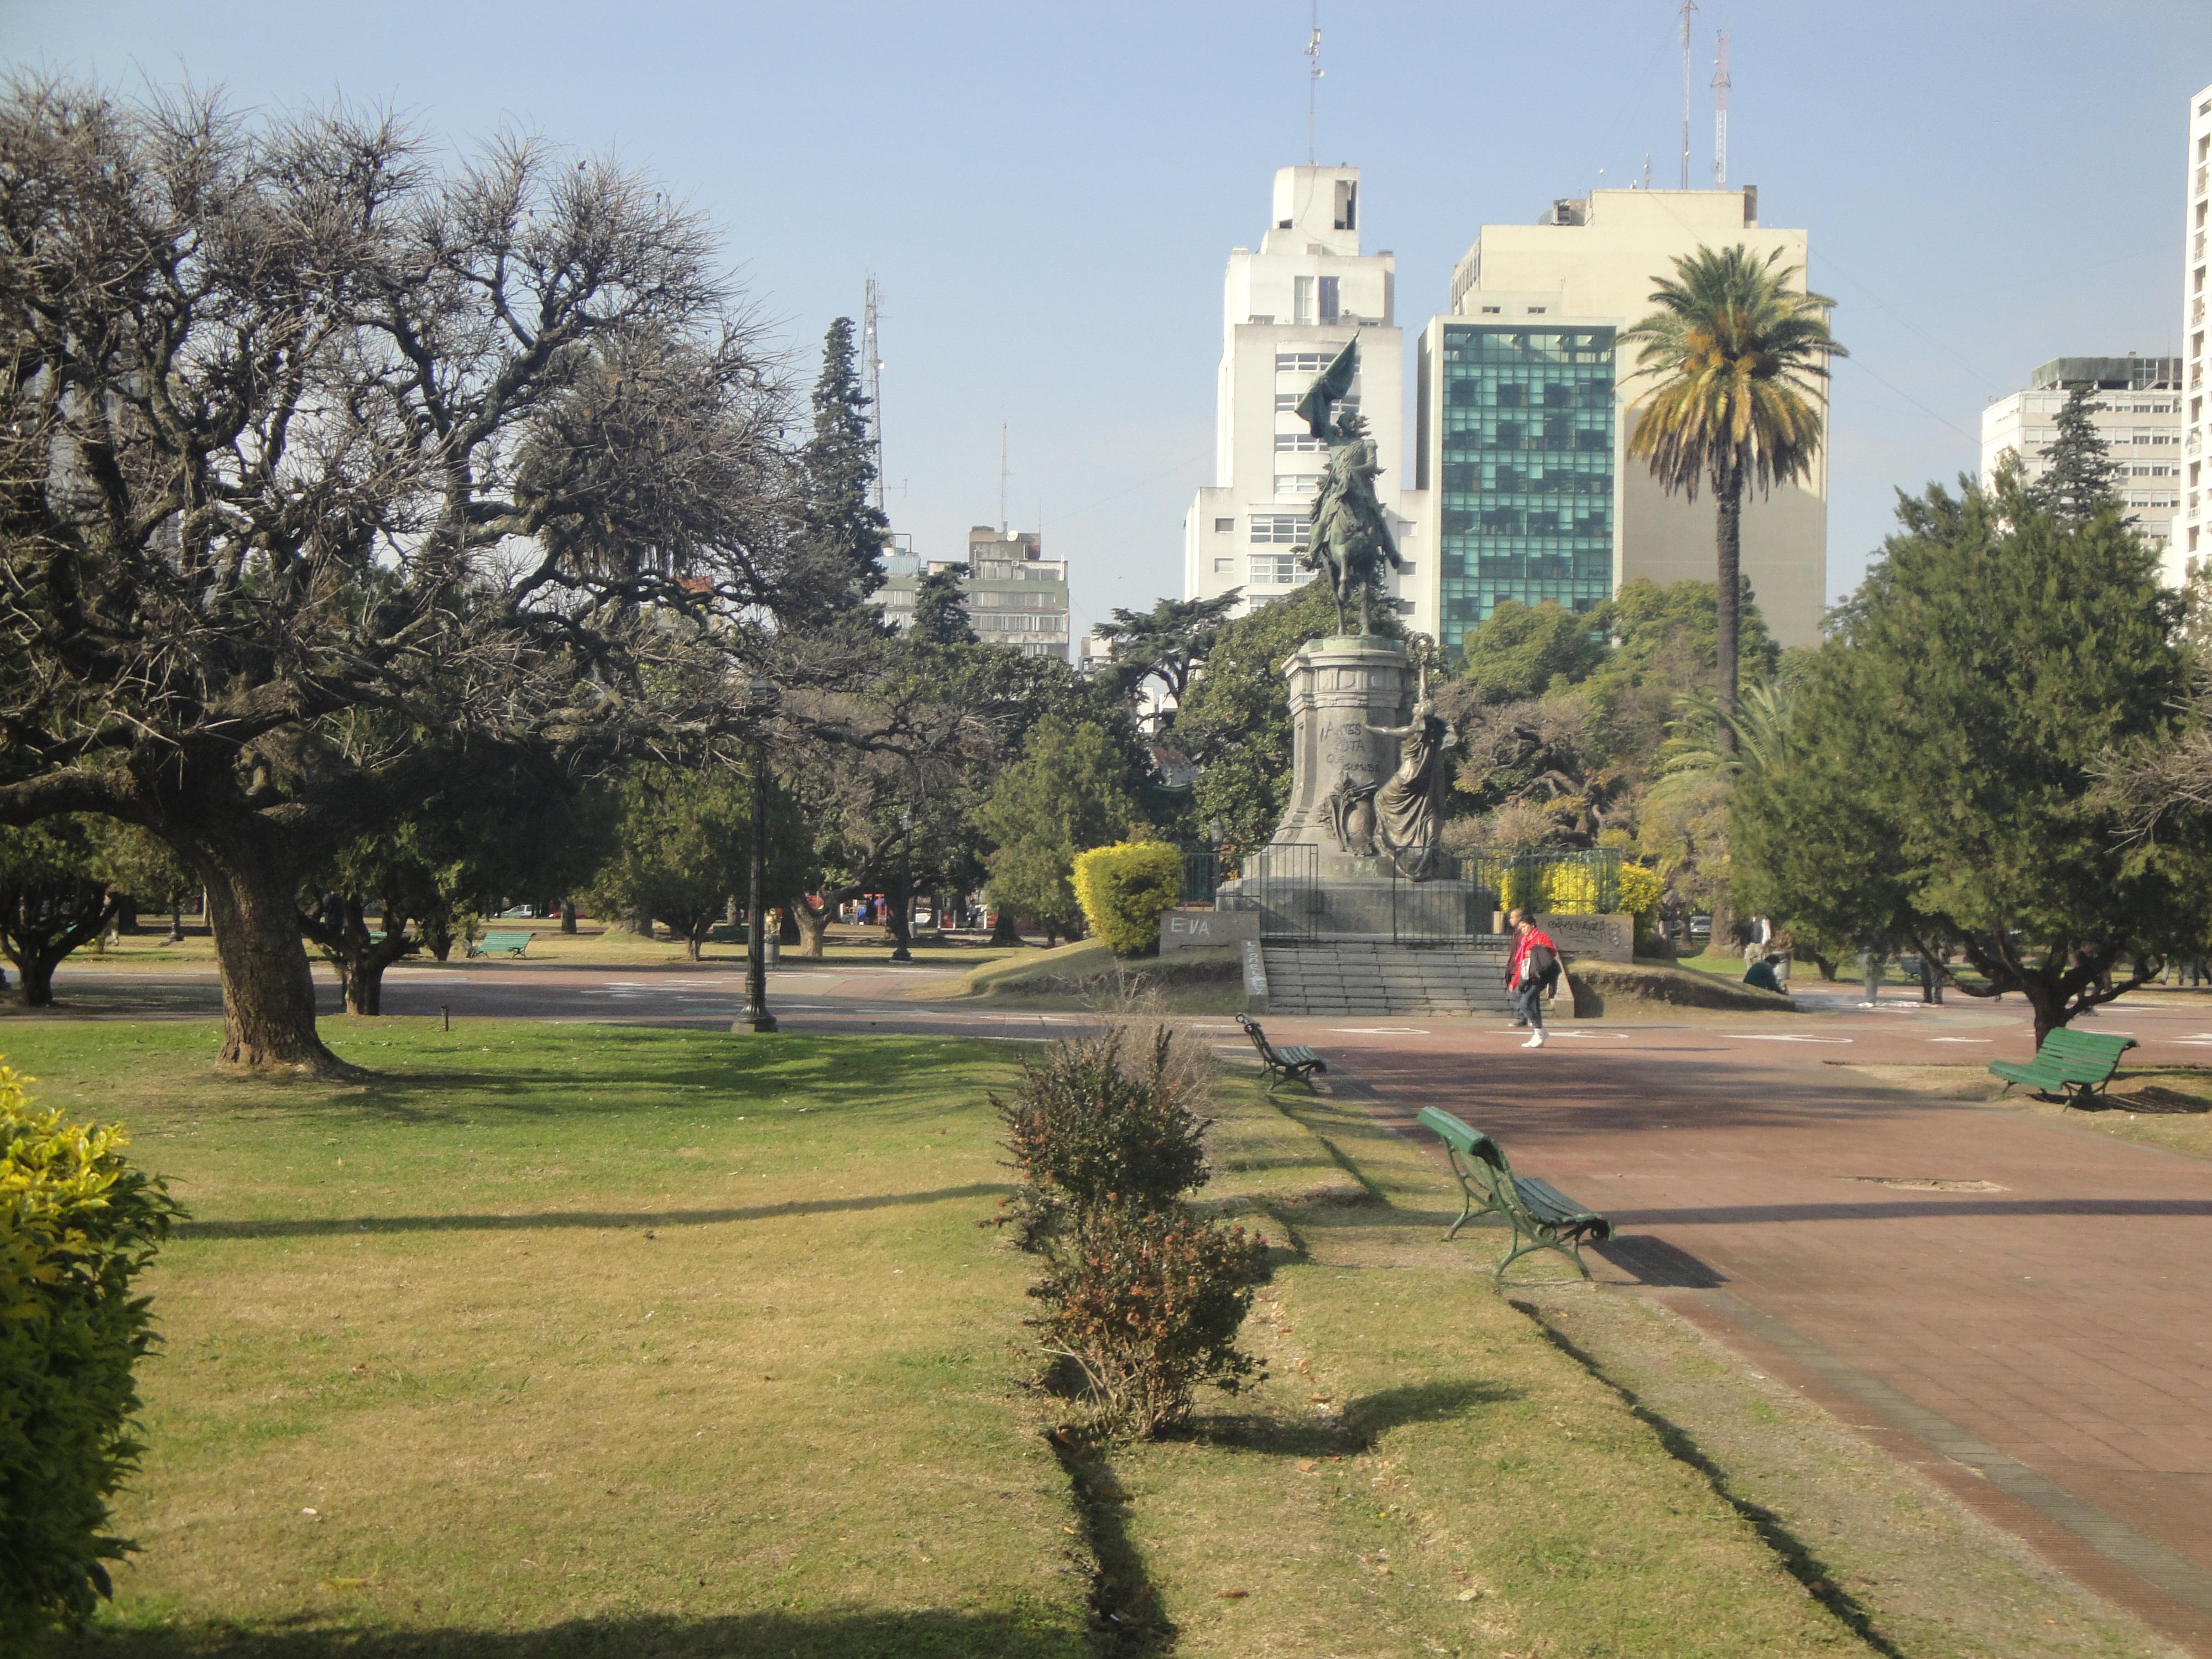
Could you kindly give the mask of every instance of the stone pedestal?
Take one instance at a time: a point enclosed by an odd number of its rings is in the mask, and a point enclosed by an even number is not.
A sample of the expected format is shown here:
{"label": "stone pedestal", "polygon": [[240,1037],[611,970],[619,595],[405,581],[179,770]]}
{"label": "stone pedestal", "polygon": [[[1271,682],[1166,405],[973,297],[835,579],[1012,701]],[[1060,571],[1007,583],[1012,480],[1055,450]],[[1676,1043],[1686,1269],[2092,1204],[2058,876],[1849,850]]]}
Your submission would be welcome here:
{"label": "stone pedestal", "polygon": [[[1377,636],[1328,636],[1308,641],[1285,665],[1293,726],[1293,772],[1289,805],[1268,846],[1247,858],[1243,879],[1223,886],[1223,905],[1261,912],[1267,934],[1348,939],[1462,939],[1481,933],[1495,896],[1459,879],[1413,882],[1401,876],[1376,842],[1370,796],[1396,770],[1401,743],[1373,729],[1404,727],[1410,720],[1417,680],[1400,643]],[[1339,800],[1349,848],[1331,824],[1331,796]]]}
{"label": "stone pedestal", "polygon": [[1389,778],[1398,763],[1398,740],[1376,735],[1372,728],[1403,726],[1411,712],[1410,664],[1399,643],[1376,636],[1346,635],[1309,641],[1286,664],[1285,671],[1294,728],[1292,787],[1286,812],[1271,841],[1277,846],[1310,845],[1317,848],[1319,878],[1323,884],[1389,877],[1389,866],[1383,858],[1346,850],[1332,833],[1326,809],[1328,798],[1347,784],[1370,792]]}

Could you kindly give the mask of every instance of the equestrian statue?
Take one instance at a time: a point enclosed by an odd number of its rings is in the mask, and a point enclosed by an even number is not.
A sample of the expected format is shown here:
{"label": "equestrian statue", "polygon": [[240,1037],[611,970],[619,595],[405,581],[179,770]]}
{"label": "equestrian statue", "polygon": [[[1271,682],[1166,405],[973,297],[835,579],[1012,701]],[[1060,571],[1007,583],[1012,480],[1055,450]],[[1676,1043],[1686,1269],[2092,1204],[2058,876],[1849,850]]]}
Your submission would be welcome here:
{"label": "equestrian statue", "polygon": [[1327,572],[1337,609],[1340,635],[1346,630],[1346,609],[1356,597],[1361,635],[1370,634],[1370,599],[1378,591],[1382,562],[1401,572],[1407,568],[1376,496],[1375,480],[1382,472],[1377,447],[1356,410],[1332,418],[1332,405],[1346,398],[1358,368],[1358,341],[1356,334],[1306,391],[1295,409],[1316,438],[1328,445],[1328,469],[1310,508],[1308,546],[1300,561],[1304,568]]}

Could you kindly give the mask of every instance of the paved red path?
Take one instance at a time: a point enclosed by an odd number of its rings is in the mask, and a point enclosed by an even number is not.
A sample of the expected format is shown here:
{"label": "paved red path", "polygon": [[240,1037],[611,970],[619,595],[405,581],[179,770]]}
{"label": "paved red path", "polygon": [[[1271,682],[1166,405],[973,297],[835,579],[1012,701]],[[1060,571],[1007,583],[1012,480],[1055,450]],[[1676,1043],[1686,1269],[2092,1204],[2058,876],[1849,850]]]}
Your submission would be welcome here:
{"label": "paved red path", "polygon": [[[1940,1015],[1832,1015],[1824,1020],[1557,1036],[1545,1050],[1527,1052],[1494,1022],[1379,1021],[1395,1032],[1316,1020],[1283,1023],[1285,1036],[1338,1048],[1339,1069],[1374,1092],[1370,1109],[1402,1126],[1422,1104],[1440,1104],[1498,1136],[1516,1164],[1613,1218],[1620,1235],[1599,1276],[1649,1288],[1771,1370],[1792,1380],[2194,1650],[2212,1655],[2212,1309],[2203,1287],[2212,1250],[2212,1164],[2027,1115],[1917,1098],[1881,1089],[1814,1058],[1929,1061],[1972,1056],[1974,1048],[1932,1048],[1937,1035],[1991,1031],[1990,1056],[2021,1046],[2009,1017],[1984,1009]],[[2098,1029],[2137,1029],[2149,1057],[2197,1060],[2201,1014],[2131,1009],[2100,1018]],[[1998,1191],[1920,1191],[1873,1184],[1868,1176],[1988,1182]],[[1760,1036],[1824,1036],[1822,1043],[1757,1042]]]}

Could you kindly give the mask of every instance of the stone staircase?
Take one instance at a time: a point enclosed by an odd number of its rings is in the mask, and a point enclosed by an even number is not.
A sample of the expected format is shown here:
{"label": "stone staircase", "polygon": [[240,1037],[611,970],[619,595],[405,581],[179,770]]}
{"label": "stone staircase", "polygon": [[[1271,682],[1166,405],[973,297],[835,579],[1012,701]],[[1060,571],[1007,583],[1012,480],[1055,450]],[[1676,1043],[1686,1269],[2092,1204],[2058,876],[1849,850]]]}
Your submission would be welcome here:
{"label": "stone staircase", "polygon": [[1449,945],[1398,945],[1387,940],[1350,939],[1267,942],[1263,947],[1267,1012],[1291,1015],[1405,1015],[1508,1012],[1510,1004],[1503,982],[1510,948],[1501,938]]}

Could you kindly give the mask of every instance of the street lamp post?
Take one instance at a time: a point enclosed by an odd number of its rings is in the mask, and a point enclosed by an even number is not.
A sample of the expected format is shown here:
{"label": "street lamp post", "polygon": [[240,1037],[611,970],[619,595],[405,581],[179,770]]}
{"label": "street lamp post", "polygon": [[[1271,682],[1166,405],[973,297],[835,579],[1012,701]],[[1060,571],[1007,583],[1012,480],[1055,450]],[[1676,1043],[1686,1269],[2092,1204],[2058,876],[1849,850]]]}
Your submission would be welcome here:
{"label": "street lamp post", "polygon": [[756,680],[750,688],[749,707],[755,717],[755,735],[752,747],[751,832],[748,913],[747,1011],[740,1022],[759,1034],[777,1032],[778,1023],[768,1007],[766,988],[766,823],[769,799],[766,744],[760,734],[760,721],[777,699],[777,689],[767,680]]}
{"label": "street lamp post", "polygon": [[898,926],[895,933],[895,947],[890,960],[895,963],[909,963],[912,959],[907,941],[912,927],[911,885],[914,814],[910,805],[902,811],[902,875],[898,896],[899,913]]}

